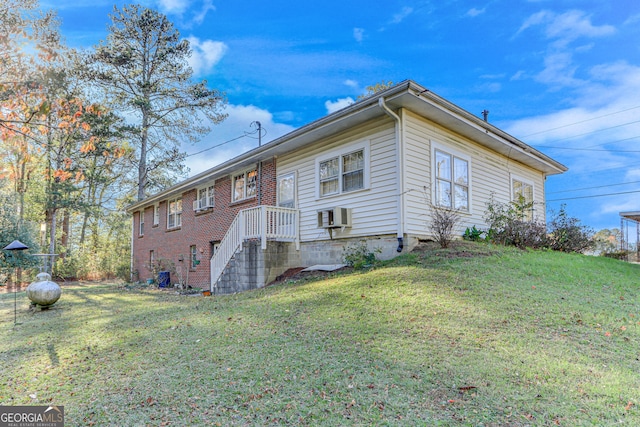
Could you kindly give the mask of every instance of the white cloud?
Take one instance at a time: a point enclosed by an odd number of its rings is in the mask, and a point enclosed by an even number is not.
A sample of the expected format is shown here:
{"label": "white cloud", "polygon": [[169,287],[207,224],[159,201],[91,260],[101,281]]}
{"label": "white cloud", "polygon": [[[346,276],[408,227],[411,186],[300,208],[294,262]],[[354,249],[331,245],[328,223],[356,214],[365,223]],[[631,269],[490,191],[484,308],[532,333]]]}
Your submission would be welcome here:
{"label": "white cloud", "polygon": [[516,81],[524,79],[526,76],[526,72],[523,70],[518,70],[512,77],[511,75],[510,81]]}
{"label": "white cloud", "polygon": [[607,25],[596,26],[592,24],[590,16],[579,10],[574,10],[561,14],[557,14],[548,10],[544,10],[530,16],[521,26],[515,35],[517,35],[530,28],[536,26],[543,26],[544,33],[547,38],[555,40],[561,45],[565,45],[570,42],[582,37],[590,38],[599,37],[610,35],[616,32],[615,26]]}
{"label": "white cloud", "polygon": [[547,10],[543,10],[528,17],[518,30],[515,36],[534,27],[540,27],[545,38],[551,41],[544,56],[544,69],[535,76],[536,81],[559,88],[576,87],[586,84],[585,80],[577,77],[578,66],[574,64],[574,54],[588,52],[594,47],[594,43],[585,43],[579,46],[569,46],[576,40],[585,38],[590,39],[611,35],[616,32],[616,28],[610,25],[593,25],[591,16],[580,10],[573,10],[560,14]]}
{"label": "white cloud", "polygon": [[574,40],[580,37],[589,37],[587,38],[599,37],[613,34],[616,31],[614,27],[610,25],[594,26],[591,22],[590,16],[587,16],[584,12],[574,10],[563,14],[554,16],[546,29],[546,33],[549,38],[560,38],[570,40]]}
{"label": "white cloud", "polygon": [[342,98],[335,101],[326,100],[325,105],[328,114],[332,113],[348,106],[354,103],[356,101],[350,97]]}
{"label": "white cloud", "polygon": [[201,41],[197,37],[191,36],[187,38],[189,42],[192,50],[192,54],[188,61],[196,76],[206,74],[219,62],[226,52],[228,48],[226,44],[218,41],[206,40]]}
{"label": "white cloud", "polygon": [[392,24],[398,24],[400,23],[406,18],[413,13],[414,9],[411,7],[403,7],[400,12],[394,14],[390,22]]}
{"label": "white cloud", "polygon": [[228,105],[225,111],[228,115],[227,119],[220,124],[213,126],[211,132],[198,143],[187,148],[187,154],[197,153],[211,147],[217,147],[187,158],[187,166],[191,169],[190,176],[202,172],[252,149],[258,147],[258,138],[256,132],[256,127],[251,125],[256,121],[260,122],[263,130],[262,145],[266,144],[294,130],[293,126],[276,122],[272,113],[252,105]]}
{"label": "white cloud", "polygon": [[544,59],[544,69],[535,78],[539,82],[551,85],[572,86],[576,86],[580,84],[580,81],[574,77],[577,67],[573,63],[573,56],[571,52],[566,52],[556,52],[547,54]]}
{"label": "white cloud", "polygon": [[[618,203],[602,203],[600,213],[605,214],[618,214],[621,212],[627,212],[634,211],[634,212],[638,210],[638,204],[632,194],[628,195],[631,196],[626,201]],[[631,191],[630,189],[626,191]]]}
{"label": "white cloud", "polygon": [[354,39],[358,42],[362,42],[364,37],[364,31],[366,31],[362,28],[355,28],[353,29],[353,33]]}
{"label": "white cloud", "polygon": [[485,13],[486,8],[481,9],[473,8],[468,11],[467,11],[466,15],[470,17],[475,17]]}
{"label": "white cloud", "polygon": [[636,25],[639,21],[640,23],[640,14],[636,14],[631,16],[622,24],[626,26],[631,25]]}
{"label": "white cloud", "polygon": [[344,84],[349,87],[355,89],[359,89],[359,84],[357,81],[349,79],[348,79],[344,81]]}
{"label": "white cloud", "polygon": [[170,14],[182,14],[186,10],[187,10],[190,5],[190,0],[158,0],[159,6],[161,10],[165,13]]}
{"label": "white cloud", "polygon": [[499,92],[502,88],[501,84],[497,82],[488,82],[478,85],[476,88],[477,91],[484,93],[495,93]]}
{"label": "white cloud", "polygon": [[202,9],[196,14],[195,14],[193,19],[194,23],[199,24],[201,24],[204,20],[206,16],[209,11],[215,11],[216,9],[211,0],[205,0],[202,5]]}
{"label": "white cloud", "polygon": [[626,179],[635,181],[636,180],[640,180],[640,167],[638,167],[628,170],[625,176]]}
{"label": "white cloud", "polygon": [[501,73],[497,74],[484,74],[479,76],[479,78],[484,79],[489,79],[493,80],[497,79],[501,79],[505,78],[505,74],[504,73]]}
{"label": "white cloud", "polygon": [[623,62],[595,66],[588,70],[589,81],[567,91],[567,98],[573,103],[566,108],[552,113],[519,120],[502,126],[507,132],[547,151],[555,157],[559,156],[570,168],[570,173],[591,175],[595,172],[607,173],[616,178],[616,182],[623,182],[626,173],[627,178],[636,173],[640,162],[640,153],[628,152],[636,149],[640,127],[638,120],[640,105],[636,94],[640,92],[640,67]]}

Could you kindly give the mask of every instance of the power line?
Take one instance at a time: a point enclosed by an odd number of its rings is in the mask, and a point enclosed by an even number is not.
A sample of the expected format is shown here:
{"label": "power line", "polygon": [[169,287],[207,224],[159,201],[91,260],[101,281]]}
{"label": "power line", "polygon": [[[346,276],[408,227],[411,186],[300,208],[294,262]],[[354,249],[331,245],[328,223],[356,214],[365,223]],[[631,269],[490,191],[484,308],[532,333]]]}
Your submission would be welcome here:
{"label": "power line", "polygon": [[640,153],[640,150],[622,150],[604,149],[582,148],[565,147],[543,146],[539,146],[539,148],[556,149],[560,149],[578,151],[590,151],[601,152],[622,153]]}
{"label": "power line", "polygon": [[232,142],[240,139],[246,137],[256,139],[258,138],[250,136],[261,131],[265,132],[258,136],[261,138],[267,134],[267,130],[260,126],[256,131],[250,132],[244,132],[244,134],[232,139],[223,142],[218,144],[194,153],[186,155],[185,158],[193,156],[210,150]]}
{"label": "power line", "polygon": [[[600,132],[625,126],[633,124],[640,123],[640,119],[635,121],[629,122],[617,125],[599,129],[581,134],[566,137],[557,139],[554,140],[556,141],[560,141],[584,136]],[[543,146],[538,146],[541,147],[545,147]]]}
{"label": "power line", "polygon": [[594,189],[611,187],[615,186],[619,186],[631,184],[640,183],[640,181],[631,181],[633,182],[619,183],[612,184],[597,186],[580,188],[574,189],[564,190],[552,192],[547,192],[547,194],[554,194],[579,191]]}
{"label": "power line", "polygon": [[632,136],[632,137],[620,139],[612,141],[604,142],[605,143],[595,144],[587,147],[585,148],[590,148],[607,145],[609,144],[613,144],[625,141],[633,140],[634,139],[639,138],[639,136]]}
{"label": "power line", "polygon": [[248,136],[245,134],[218,144],[194,153],[186,155],[185,158],[193,156],[202,153],[229,143],[245,137]]}
{"label": "power line", "polygon": [[628,164],[624,164],[616,163],[612,165],[605,165],[600,168],[590,168],[585,170],[581,172],[574,172],[572,169],[570,172],[571,176],[581,176],[587,174],[591,176],[603,172],[607,172],[607,173],[618,170],[625,170],[635,166],[639,166],[640,162],[635,162]]}
{"label": "power line", "polygon": [[595,195],[585,196],[580,196],[567,198],[557,199],[547,200],[547,202],[563,201],[568,200],[582,199],[593,198],[620,195],[638,193],[640,193],[640,190],[636,190],[634,191],[612,193]]}
{"label": "power line", "polygon": [[530,136],[536,135],[564,128],[571,126],[588,122],[594,120],[606,117],[640,108],[640,106],[635,106],[627,109],[614,112],[594,117],[580,121],[564,125],[558,127],[545,130],[526,135],[521,138],[526,138]]}

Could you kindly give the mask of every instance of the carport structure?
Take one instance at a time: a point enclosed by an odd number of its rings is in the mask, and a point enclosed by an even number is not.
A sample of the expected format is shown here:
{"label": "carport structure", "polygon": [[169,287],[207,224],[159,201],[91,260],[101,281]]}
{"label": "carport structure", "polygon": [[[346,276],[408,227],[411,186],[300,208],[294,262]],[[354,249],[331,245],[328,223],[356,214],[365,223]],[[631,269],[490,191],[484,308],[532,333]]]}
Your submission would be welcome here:
{"label": "carport structure", "polygon": [[[635,259],[635,261],[640,261],[640,211],[633,211],[629,212],[620,212],[621,222],[621,250],[628,252],[627,260]],[[635,223],[635,256],[630,256],[630,251],[634,249],[631,242],[631,238],[633,231],[633,226]]]}

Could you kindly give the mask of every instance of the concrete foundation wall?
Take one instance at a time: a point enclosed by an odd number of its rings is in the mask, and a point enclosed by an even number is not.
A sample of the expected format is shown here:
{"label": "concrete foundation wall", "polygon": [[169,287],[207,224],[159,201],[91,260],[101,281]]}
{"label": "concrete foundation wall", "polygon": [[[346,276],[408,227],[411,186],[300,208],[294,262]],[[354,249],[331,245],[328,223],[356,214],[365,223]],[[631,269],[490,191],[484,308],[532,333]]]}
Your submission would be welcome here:
{"label": "concrete foundation wall", "polygon": [[[401,253],[397,252],[398,244],[398,238],[394,235],[387,235],[383,236],[378,236],[344,239],[325,240],[314,242],[301,242],[300,257],[303,266],[307,267],[320,264],[339,264],[344,263],[344,258],[345,248],[366,244],[369,251],[375,253],[377,258],[383,260],[391,259],[401,254],[410,251],[417,244],[418,239],[414,237],[405,237],[403,240],[403,249]],[[376,252],[379,248],[380,252]]]}
{"label": "concrete foundation wall", "polygon": [[213,290],[213,294],[228,294],[261,288],[289,269],[300,266],[300,252],[296,250],[294,243],[282,242],[267,242],[267,248],[262,250],[260,241],[248,241],[243,243],[243,249],[233,257]]}
{"label": "concrete foundation wall", "polygon": [[418,243],[418,239],[414,237],[405,237],[403,252],[397,252],[398,242],[396,236],[377,236],[366,238],[344,239],[301,243],[300,250],[296,250],[294,243],[282,242],[267,242],[267,248],[263,251],[259,241],[250,241],[244,242],[242,250],[236,254],[230,262],[213,290],[214,294],[229,294],[261,288],[289,269],[299,267],[306,267],[322,264],[342,264],[344,260],[344,249],[350,245],[360,245],[364,242],[372,253],[379,247],[380,252],[376,253],[377,259],[390,259],[402,253],[408,252]]}

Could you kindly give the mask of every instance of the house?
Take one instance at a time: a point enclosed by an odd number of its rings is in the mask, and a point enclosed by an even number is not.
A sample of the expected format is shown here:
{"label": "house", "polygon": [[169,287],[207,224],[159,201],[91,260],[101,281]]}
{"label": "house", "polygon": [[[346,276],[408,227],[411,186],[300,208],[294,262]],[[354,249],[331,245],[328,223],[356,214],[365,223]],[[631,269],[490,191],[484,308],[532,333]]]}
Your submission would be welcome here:
{"label": "house", "polygon": [[442,98],[413,81],[405,81],[295,130],[286,135],[214,167],[129,207],[133,218],[132,269],[140,281],[152,277],[152,269],[174,269],[172,281],[209,289],[216,293],[227,293],[262,287],[291,267],[341,263],[345,244],[363,241],[370,249],[379,248],[383,259],[412,249],[420,239],[429,239],[428,221],[431,204],[455,207],[461,213],[460,234],[469,226],[485,226],[483,217],[488,200],[507,202],[521,195],[540,206],[533,214],[544,220],[545,177],[567,171],[566,167],[503,131]]}

